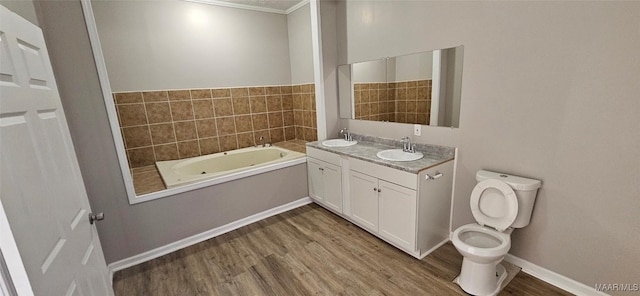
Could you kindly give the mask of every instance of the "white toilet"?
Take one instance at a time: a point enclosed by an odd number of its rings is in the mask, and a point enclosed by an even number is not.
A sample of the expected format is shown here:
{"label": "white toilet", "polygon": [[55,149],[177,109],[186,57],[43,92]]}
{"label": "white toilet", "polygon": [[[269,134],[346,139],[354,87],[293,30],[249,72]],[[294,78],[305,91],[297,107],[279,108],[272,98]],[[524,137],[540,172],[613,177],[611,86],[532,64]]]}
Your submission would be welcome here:
{"label": "white toilet", "polygon": [[473,190],[470,199],[470,206],[474,217],[477,222],[459,227],[452,233],[452,243],[463,256],[463,261],[460,274],[455,281],[465,292],[474,295],[496,295],[499,291],[501,285],[507,275],[503,266],[499,264],[510,249],[510,234],[514,228],[522,228],[529,224],[538,189],[541,185],[541,181],[510,175],[481,170],[476,173],[477,184]]}

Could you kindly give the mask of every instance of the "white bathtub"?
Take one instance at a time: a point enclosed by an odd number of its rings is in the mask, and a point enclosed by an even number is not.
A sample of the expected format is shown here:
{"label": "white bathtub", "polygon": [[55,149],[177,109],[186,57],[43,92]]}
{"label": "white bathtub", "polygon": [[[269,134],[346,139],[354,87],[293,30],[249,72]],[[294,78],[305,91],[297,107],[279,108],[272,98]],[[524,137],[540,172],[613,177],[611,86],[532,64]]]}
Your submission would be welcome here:
{"label": "white bathtub", "polygon": [[273,146],[269,147],[252,147],[208,155],[179,160],[163,161],[156,162],[156,166],[167,189],[175,187],[200,182],[207,182],[213,184],[225,182],[305,162],[307,158],[305,154],[278,147]]}

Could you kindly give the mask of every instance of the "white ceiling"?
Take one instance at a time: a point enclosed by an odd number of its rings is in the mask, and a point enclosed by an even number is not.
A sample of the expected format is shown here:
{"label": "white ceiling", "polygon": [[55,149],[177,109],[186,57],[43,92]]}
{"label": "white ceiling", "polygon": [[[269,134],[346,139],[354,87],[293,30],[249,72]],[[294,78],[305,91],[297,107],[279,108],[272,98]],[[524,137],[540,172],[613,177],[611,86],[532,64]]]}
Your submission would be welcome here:
{"label": "white ceiling", "polygon": [[216,5],[245,9],[276,13],[287,14],[308,3],[310,0],[187,0],[190,1]]}

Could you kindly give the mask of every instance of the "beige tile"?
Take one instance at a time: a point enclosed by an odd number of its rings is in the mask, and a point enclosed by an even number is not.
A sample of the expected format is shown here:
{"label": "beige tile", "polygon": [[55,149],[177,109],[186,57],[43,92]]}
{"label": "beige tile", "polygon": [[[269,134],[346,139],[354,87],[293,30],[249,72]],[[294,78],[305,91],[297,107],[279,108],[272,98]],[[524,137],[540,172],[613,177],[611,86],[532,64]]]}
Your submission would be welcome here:
{"label": "beige tile", "polygon": [[237,134],[238,148],[243,148],[250,147],[255,145],[252,131],[247,133],[241,133]]}
{"label": "beige tile", "polygon": [[311,102],[311,98],[310,94],[303,94],[302,97],[302,104],[303,102],[302,110],[306,110],[304,111],[310,110],[312,109]]}
{"label": "beige tile", "polygon": [[237,115],[248,114],[252,111],[250,111],[250,106],[249,97],[235,97],[232,99],[233,107],[233,111],[234,115]]}
{"label": "beige tile", "polygon": [[197,119],[214,118],[213,101],[210,99],[205,99],[203,100],[193,100],[193,109],[196,120]]}
{"label": "beige tile", "polygon": [[406,108],[407,112],[417,112],[417,102],[415,101],[407,101],[407,103]]}
{"label": "beige tile", "polygon": [[397,113],[396,116],[396,121],[399,123],[406,123],[406,113]]}
{"label": "beige tile", "polygon": [[223,136],[219,137],[220,147],[220,148],[222,152],[232,150],[238,149],[238,145],[236,135],[235,134],[231,135]]}
{"label": "beige tile", "polygon": [[230,89],[226,88],[222,88],[224,89],[212,89],[211,91],[213,99],[214,98],[226,98],[231,97]]}
{"label": "beige tile", "polygon": [[120,120],[120,126],[124,127],[147,124],[147,118],[145,113],[145,109],[143,104],[128,104],[126,105],[118,105],[118,113]]}
{"label": "beige tile", "polygon": [[212,96],[211,89],[194,89],[190,90],[191,94],[191,98],[194,100],[199,99],[203,99],[212,98]]}
{"label": "beige tile", "polygon": [[253,127],[254,130],[259,130],[268,129],[268,118],[266,113],[261,113],[263,114],[256,114],[252,115],[252,119]]}
{"label": "beige tile", "polygon": [[127,153],[129,160],[130,167],[133,168],[151,165],[155,163],[155,159],[154,152],[152,147],[145,147],[142,148],[127,149]]}
{"label": "beige tile", "polygon": [[175,143],[170,143],[172,144],[157,145],[153,146],[155,153],[157,161],[174,160],[180,159],[179,158],[177,144]]}
{"label": "beige tile", "polygon": [[312,127],[313,125],[313,118],[312,116],[313,112],[309,111],[303,111],[304,122],[303,126],[306,127]]}
{"label": "beige tile", "polygon": [[215,119],[211,118],[211,119],[196,120],[196,126],[197,130],[198,138],[204,138],[213,137],[217,136],[217,131]]}
{"label": "beige tile", "polygon": [[174,121],[191,120],[195,119],[194,118],[192,102],[190,101],[178,101],[174,102],[171,102],[171,110],[172,116]]}
{"label": "beige tile", "polygon": [[293,85],[292,88],[292,93],[294,94],[298,94],[302,93],[302,85]]}
{"label": "beige tile", "polygon": [[143,92],[142,95],[145,103],[146,102],[159,102],[168,101],[168,96],[167,91],[149,91],[147,92]]}
{"label": "beige tile", "polygon": [[418,88],[423,87],[428,87],[429,83],[428,85],[428,80],[418,80],[417,82],[417,86]]}
{"label": "beige tile", "polygon": [[[303,126],[304,124],[304,111],[294,111],[294,125],[299,126]],[[357,113],[356,114],[357,116]]]}
{"label": "beige tile", "polygon": [[181,122],[174,122],[174,127],[176,135],[176,140],[178,141],[182,141],[196,139],[197,135],[195,123],[194,121],[183,121]]}
{"label": "beige tile", "polygon": [[265,96],[256,96],[254,97],[250,97],[250,105],[251,113],[260,113],[267,112],[266,101],[266,100]]}
{"label": "beige tile", "polygon": [[212,137],[214,138],[208,138],[200,139],[199,141],[201,153],[203,155],[211,154],[220,152],[219,142],[217,137]]}
{"label": "beige tile", "polygon": [[266,96],[267,106],[267,108],[268,112],[281,111],[282,109],[282,100],[281,95],[272,95],[270,96]]}
{"label": "beige tile", "polygon": [[407,109],[407,105],[406,101],[397,101],[396,104],[396,112],[405,113]]}
{"label": "beige tile", "polygon": [[142,93],[140,92],[129,92],[127,93],[114,93],[115,97],[115,100],[116,104],[124,104],[137,103],[141,103],[143,102]]}
{"label": "beige tile", "polygon": [[304,140],[304,128],[301,126],[295,126],[295,129],[296,139]]}
{"label": "beige tile", "polygon": [[247,88],[232,88],[231,91],[231,97],[245,97],[249,96],[249,89]]}
{"label": "beige tile", "polygon": [[230,98],[225,98],[223,99],[214,99],[213,101],[215,113],[216,118],[217,117],[227,116],[231,116],[233,115],[232,102]]}
{"label": "beige tile", "polygon": [[290,94],[284,94],[286,95],[282,95],[282,110],[287,111],[293,110],[293,96]]}
{"label": "beige tile", "polygon": [[172,91],[168,91],[168,97],[170,101],[174,101],[191,100],[190,90],[174,90]]}
{"label": "beige tile", "polygon": [[280,95],[281,93],[281,87],[279,86],[268,86],[270,87],[265,87],[265,94],[268,95]]}
{"label": "beige tile", "polygon": [[[236,130],[237,133],[249,132],[253,130],[252,125],[252,120],[251,115],[246,115],[242,116],[235,116],[235,120]],[[240,139],[238,139],[239,143],[240,146]]]}
{"label": "beige tile", "polygon": [[302,95],[300,94],[292,94],[292,98],[293,108],[295,110],[302,110],[303,108],[303,102]]}
{"label": "beige tile", "polygon": [[199,145],[197,140],[191,140],[193,141],[179,142],[177,143],[178,147],[179,158],[181,159],[199,156],[200,154]]}
{"label": "beige tile", "polygon": [[249,96],[261,96],[265,95],[265,88],[263,87],[252,87],[250,88],[249,89]]}
{"label": "beige tile", "polygon": [[284,94],[292,94],[292,86],[288,85],[289,86],[281,86],[281,93]]}
{"label": "beige tile", "polygon": [[284,127],[284,136],[286,141],[293,140],[295,139],[295,127],[291,126],[287,126],[289,127]]}
{"label": "beige tile", "polygon": [[172,121],[171,111],[170,110],[169,103],[164,102],[162,103],[145,103],[147,115],[149,119],[149,124],[160,123],[167,123]]}
{"label": "beige tile", "polygon": [[151,146],[151,139],[148,126],[144,126],[128,127],[122,128],[123,137],[125,142],[126,148],[134,148],[146,146]]}
{"label": "beige tile", "polygon": [[377,102],[369,104],[371,105],[371,109],[370,110],[372,115],[378,114],[380,113],[379,106],[380,104]]}
{"label": "beige tile", "polygon": [[290,126],[294,125],[294,115],[293,111],[287,111],[283,112],[283,125],[286,126]]}
{"label": "beige tile", "polygon": [[407,123],[417,123],[417,120],[416,113],[407,113]]}
{"label": "beige tile", "polygon": [[216,123],[219,135],[229,135],[234,134],[236,133],[234,117],[224,117],[220,118],[216,118]]}
{"label": "beige tile", "polygon": [[268,113],[269,128],[273,128],[282,127],[283,125],[283,123],[282,112],[275,112],[271,113]]}
{"label": "beige tile", "polygon": [[270,135],[271,139],[273,142],[277,142],[284,141],[285,137],[284,136],[284,129],[282,128],[276,128],[274,129],[270,129]]}

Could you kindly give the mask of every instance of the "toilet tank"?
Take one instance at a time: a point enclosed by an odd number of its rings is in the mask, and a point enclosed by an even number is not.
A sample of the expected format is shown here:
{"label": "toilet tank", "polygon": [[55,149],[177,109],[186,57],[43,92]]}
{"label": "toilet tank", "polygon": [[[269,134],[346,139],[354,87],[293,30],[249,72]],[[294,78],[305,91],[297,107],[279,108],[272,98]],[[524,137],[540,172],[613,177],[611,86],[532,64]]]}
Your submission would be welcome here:
{"label": "toilet tank", "polygon": [[514,228],[521,228],[526,226],[529,224],[535,201],[537,194],[537,192],[541,185],[541,181],[533,179],[527,178],[506,174],[483,170],[477,171],[476,178],[477,182],[489,179],[494,179],[502,181],[509,185],[515,191],[518,202],[518,213],[515,220],[511,226]]}

